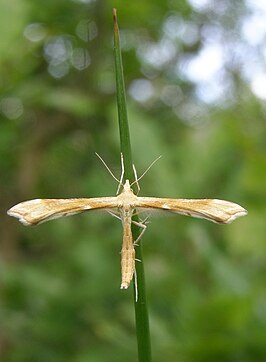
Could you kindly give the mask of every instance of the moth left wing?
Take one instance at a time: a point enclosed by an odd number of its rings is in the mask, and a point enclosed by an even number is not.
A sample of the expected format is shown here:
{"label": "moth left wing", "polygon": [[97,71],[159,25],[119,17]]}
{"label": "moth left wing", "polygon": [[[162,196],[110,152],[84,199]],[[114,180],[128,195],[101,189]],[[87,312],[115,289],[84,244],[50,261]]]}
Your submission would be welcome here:
{"label": "moth left wing", "polygon": [[222,224],[230,223],[239,217],[247,214],[247,210],[235,203],[228,201],[221,200],[217,199],[172,199],[149,197],[138,197],[138,201],[134,204],[136,208],[149,209],[157,209],[189,216],[201,218],[206,219],[210,221]]}
{"label": "moth left wing", "polygon": [[99,198],[82,198],[60,199],[36,199],[22,202],[14,206],[7,211],[8,215],[18,218],[24,225],[36,225],[49,220],[62,217],[64,216],[68,216],[84,212],[91,210],[102,209],[112,209],[117,207],[117,197],[101,197]]}

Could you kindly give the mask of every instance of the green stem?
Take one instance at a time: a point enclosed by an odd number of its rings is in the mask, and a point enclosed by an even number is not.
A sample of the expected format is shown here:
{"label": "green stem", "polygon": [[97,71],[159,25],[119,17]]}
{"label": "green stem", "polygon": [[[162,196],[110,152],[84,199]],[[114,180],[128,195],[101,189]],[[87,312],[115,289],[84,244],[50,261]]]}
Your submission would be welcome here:
{"label": "green stem", "polygon": [[[118,115],[120,136],[121,150],[124,160],[125,173],[124,177],[132,182],[134,179],[134,174],[133,169],[129,127],[126,104],[126,99],[124,82],[122,61],[120,43],[119,32],[116,13],[116,9],[113,10],[114,22],[114,45],[115,63],[116,77],[117,97]],[[141,260],[141,262],[136,262],[136,271],[137,279],[134,284],[134,294],[135,310],[136,328],[139,362],[151,362],[151,350],[149,324],[148,312],[146,298],[144,267],[144,262],[142,252],[141,241],[136,249],[136,259]],[[133,239],[136,240],[139,233],[139,229],[136,225],[132,224],[132,229]],[[134,220],[138,220],[136,216]]]}

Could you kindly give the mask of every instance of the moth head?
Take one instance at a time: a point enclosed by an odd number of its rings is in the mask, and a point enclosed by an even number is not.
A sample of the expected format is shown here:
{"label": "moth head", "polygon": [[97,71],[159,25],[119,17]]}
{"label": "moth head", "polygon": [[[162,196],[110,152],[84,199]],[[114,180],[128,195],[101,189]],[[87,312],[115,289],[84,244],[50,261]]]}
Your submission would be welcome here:
{"label": "moth head", "polygon": [[132,191],[130,183],[128,179],[125,181],[125,184],[123,186],[124,191]]}

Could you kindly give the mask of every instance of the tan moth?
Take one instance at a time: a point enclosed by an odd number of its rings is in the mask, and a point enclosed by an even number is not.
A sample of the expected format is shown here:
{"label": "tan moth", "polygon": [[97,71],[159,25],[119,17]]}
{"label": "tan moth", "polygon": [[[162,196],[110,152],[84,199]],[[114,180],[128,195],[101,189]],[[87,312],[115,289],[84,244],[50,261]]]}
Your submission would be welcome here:
{"label": "tan moth", "polygon": [[[14,206],[7,211],[8,215],[18,218],[20,222],[26,225],[36,225],[53,219],[99,209],[105,210],[116,216],[121,220],[123,228],[123,237],[121,255],[121,289],[127,289],[133,277],[135,270],[135,245],[142,235],[146,227],[144,223],[137,223],[143,230],[137,240],[134,242],[131,231],[132,215],[139,212],[155,210],[162,210],[173,213],[206,219],[213,222],[221,224],[226,224],[230,223],[239,217],[247,214],[247,210],[233,202],[216,199],[180,199],[149,197],[140,197],[134,194],[128,179],[123,185],[122,182],[124,173],[123,160],[122,158],[122,172],[120,180],[117,180],[110,170],[109,171],[115,179],[120,183],[117,192],[117,196],[111,197],[85,198],[55,199],[36,199],[22,202]],[[142,176],[132,183],[137,183],[139,179],[143,177],[147,170]],[[120,187],[122,187],[122,192],[118,194]],[[107,168],[105,162],[101,159]]]}

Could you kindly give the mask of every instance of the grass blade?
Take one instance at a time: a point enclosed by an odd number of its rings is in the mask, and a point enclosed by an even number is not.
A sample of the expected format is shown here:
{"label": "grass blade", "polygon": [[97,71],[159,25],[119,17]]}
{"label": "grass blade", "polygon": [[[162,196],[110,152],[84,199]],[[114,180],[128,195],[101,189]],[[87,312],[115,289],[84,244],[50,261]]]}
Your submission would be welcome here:
{"label": "grass blade", "polygon": [[[113,10],[114,22],[114,43],[115,65],[116,78],[117,96],[118,115],[121,149],[124,158],[125,174],[125,179],[129,179],[131,183],[134,179],[129,127],[127,112],[125,89],[123,71],[118,24],[117,22],[116,9]],[[134,296],[135,310],[136,328],[139,362],[151,362],[151,350],[149,324],[148,312],[146,298],[144,267],[144,262],[142,254],[141,240],[138,247],[136,247],[136,259],[142,260],[140,262],[136,261],[136,269],[137,279],[134,284]],[[136,225],[132,224],[132,232],[134,240],[136,240],[139,233],[139,229]],[[134,220],[139,221],[136,217]]]}

